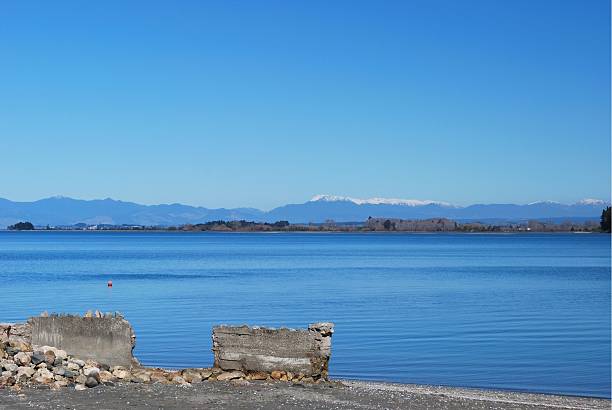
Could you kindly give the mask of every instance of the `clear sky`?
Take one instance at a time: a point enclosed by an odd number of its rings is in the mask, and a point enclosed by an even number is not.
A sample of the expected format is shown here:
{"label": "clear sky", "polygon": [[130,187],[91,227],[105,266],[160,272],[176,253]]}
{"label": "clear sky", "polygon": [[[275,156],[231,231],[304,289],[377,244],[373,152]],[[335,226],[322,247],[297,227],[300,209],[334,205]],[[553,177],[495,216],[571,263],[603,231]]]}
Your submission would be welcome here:
{"label": "clear sky", "polygon": [[110,197],[144,203],[178,202],[211,207],[253,206],[266,209],[285,203],[300,203],[319,193],[366,197],[374,196],[442,200],[460,204],[487,202],[573,201],[587,197],[606,199],[610,196],[610,9],[609,0],[415,1],[95,1],[4,1],[0,6],[0,197],[28,201],[54,195],[88,198]]}

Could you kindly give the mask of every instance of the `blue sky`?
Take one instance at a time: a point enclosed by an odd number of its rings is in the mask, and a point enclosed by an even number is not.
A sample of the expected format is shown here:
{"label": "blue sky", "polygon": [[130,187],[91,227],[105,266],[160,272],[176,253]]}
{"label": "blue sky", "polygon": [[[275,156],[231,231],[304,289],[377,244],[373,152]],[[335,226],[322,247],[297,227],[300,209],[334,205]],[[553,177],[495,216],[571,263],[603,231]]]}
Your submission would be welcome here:
{"label": "blue sky", "polygon": [[304,201],[317,193],[444,200],[460,204],[488,202],[574,201],[585,197],[610,198],[610,6],[608,0],[450,1],[147,1],[3,2],[0,11],[0,196],[15,200],[31,200],[54,195],[93,198],[109,197],[145,203],[179,202],[212,207],[253,206],[263,208]]}

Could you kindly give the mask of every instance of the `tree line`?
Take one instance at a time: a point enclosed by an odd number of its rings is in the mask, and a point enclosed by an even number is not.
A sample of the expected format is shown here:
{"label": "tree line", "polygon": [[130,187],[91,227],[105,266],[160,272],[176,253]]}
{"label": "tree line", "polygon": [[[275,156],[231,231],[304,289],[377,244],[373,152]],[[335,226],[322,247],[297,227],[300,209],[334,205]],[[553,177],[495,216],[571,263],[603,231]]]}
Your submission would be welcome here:
{"label": "tree line", "polygon": [[[365,232],[369,231],[428,232],[452,231],[457,232],[519,232],[524,231],[547,232],[572,232],[576,231],[597,232],[597,231],[611,233],[611,207],[609,206],[602,210],[599,226],[597,226],[597,222],[589,221],[582,223],[565,222],[561,223],[553,223],[537,221],[531,221],[527,223],[499,224],[488,224],[476,222],[466,223],[460,223],[444,218],[436,218],[421,220],[410,220],[379,218],[370,218],[363,224],[345,224],[339,225],[330,220],[322,224],[292,224],[287,221],[279,221],[272,223],[241,220],[237,221],[228,221],[220,220],[194,224],[186,224],[178,226],[121,226],[104,226],[102,230],[132,230],[136,229],[149,230],[192,231],[244,231],[248,232],[265,231],[328,231]],[[37,229],[30,221],[22,221],[6,227],[10,230],[27,231]],[[80,230],[89,228],[84,224],[76,224],[73,229]],[[47,226],[45,230],[54,229]]]}

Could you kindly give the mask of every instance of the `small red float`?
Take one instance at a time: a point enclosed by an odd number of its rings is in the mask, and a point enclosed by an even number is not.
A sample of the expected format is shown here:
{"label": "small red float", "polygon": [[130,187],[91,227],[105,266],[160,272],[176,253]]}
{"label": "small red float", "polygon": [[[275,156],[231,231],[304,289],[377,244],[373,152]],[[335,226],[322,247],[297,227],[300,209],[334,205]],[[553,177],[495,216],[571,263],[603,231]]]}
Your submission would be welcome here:
{"label": "small red float", "polygon": [[113,285],[112,281],[110,279],[107,284],[108,287],[112,287]]}

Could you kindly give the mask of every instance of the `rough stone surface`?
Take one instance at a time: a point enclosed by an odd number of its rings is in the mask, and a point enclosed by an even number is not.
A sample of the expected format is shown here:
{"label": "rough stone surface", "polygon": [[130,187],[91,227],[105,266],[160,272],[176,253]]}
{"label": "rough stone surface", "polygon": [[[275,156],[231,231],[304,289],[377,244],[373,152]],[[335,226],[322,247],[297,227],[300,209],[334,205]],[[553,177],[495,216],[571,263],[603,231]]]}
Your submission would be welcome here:
{"label": "rough stone surface", "polygon": [[24,352],[20,352],[15,355],[13,360],[14,360],[17,365],[22,366],[28,365],[31,361],[31,357],[26,353]]}
{"label": "rough stone surface", "polygon": [[212,370],[208,369],[202,369],[200,372],[200,374],[203,379],[207,379],[211,377],[214,374]]}
{"label": "rough stone surface", "polygon": [[31,358],[31,362],[35,365],[37,365],[45,361],[45,356],[43,353],[39,352],[34,352]]}
{"label": "rough stone surface", "polygon": [[31,322],[25,323],[0,323],[0,343],[5,342],[10,343],[14,345],[27,345],[31,344]]}
{"label": "rough stone surface", "polygon": [[48,366],[53,366],[55,362],[56,359],[55,354],[53,351],[49,350],[46,352],[45,353],[45,362],[47,365]]}
{"label": "rough stone surface", "polygon": [[17,378],[19,378],[23,375],[27,378],[28,378],[32,377],[35,373],[36,372],[33,368],[29,367],[21,367],[17,369]]}
{"label": "rough stone surface", "polygon": [[51,383],[55,380],[54,377],[53,373],[46,369],[46,368],[42,368],[37,370],[34,376],[34,379],[36,383],[43,384],[47,384]]}
{"label": "rough stone surface", "polygon": [[3,364],[3,368],[8,371],[12,372],[16,372],[19,366],[17,364],[8,362],[6,362]]}
{"label": "rough stone surface", "polygon": [[225,381],[230,380],[237,379],[241,378],[245,376],[241,371],[233,371],[231,372],[224,372],[218,375],[216,379],[219,381]]}
{"label": "rough stone surface", "polygon": [[69,363],[73,363],[79,367],[77,368],[81,368],[85,366],[85,362],[83,360],[72,358],[69,362]]}
{"label": "rough stone surface", "polygon": [[134,373],[131,380],[132,382],[141,383],[147,383],[151,381],[151,378],[148,372],[144,371],[141,371]]}
{"label": "rough stone surface", "polygon": [[105,382],[114,381],[117,379],[116,378],[113,374],[106,370],[101,370],[99,374],[99,380],[104,383]]}
{"label": "rough stone surface", "polygon": [[[47,317],[35,317],[30,320],[32,326],[31,333],[31,340],[33,345],[47,345],[56,347],[64,353],[84,359],[91,359],[111,365],[120,365],[129,366],[135,363],[132,353],[135,337],[131,325],[121,317],[89,317],[52,315]],[[55,360],[56,355],[49,355],[45,353],[45,362],[52,364]]]}
{"label": "rough stone surface", "polygon": [[114,376],[120,379],[129,379],[130,377],[131,376],[129,371],[125,369],[121,368],[116,368],[112,373]]}
{"label": "rough stone surface", "polygon": [[182,372],[182,376],[185,381],[189,383],[198,383],[202,381],[202,377],[200,373],[198,371],[191,369],[187,369]]}
{"label": "rough stone surface", "polygon": [[176,375],[178,376],[176,376],[172,378],[172,382],[179,384],[182,384],[187,382],[182,378],[183,377]]}
{"label": "rough stone surface", "polygon": [[331,338],[333,331],[333,323],[317,323],[309,325],[308,330],[296,330],[284,328],[277,329],[243,326],[218,326],[213,328],[213,349],[215,366],[225,370],[241,370],[247,372],[271,372],[278,370],[311,376],[327,378],[329,361],[331,353]]}
{"label": "rough stone surface", "polygon": [[268,374],[267,373],[258,371],[259,372],[254,372],[248,375],[248,378],[251,380],[265,380],[268,378]]}

